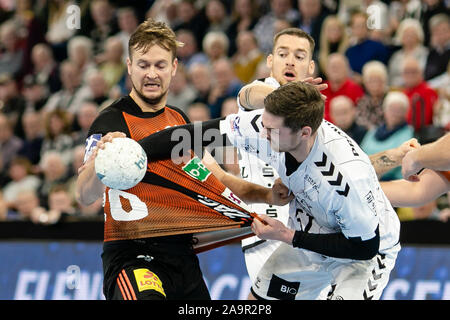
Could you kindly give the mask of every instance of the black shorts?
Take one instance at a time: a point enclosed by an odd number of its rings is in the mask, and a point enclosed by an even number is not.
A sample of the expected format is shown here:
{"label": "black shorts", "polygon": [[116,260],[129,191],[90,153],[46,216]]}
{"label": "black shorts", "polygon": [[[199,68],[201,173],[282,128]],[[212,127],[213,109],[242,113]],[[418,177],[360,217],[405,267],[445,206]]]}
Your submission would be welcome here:
{"label": "black shorts", "polygon": [[104,284],[103,289],[106,300],[206,300],[211,299],[200,269],[198,257],[193,251],[190,241],[178,241],[180,238],[163,237],[165,238],[150,238],[139,240],[113,241],[104,243],[102,256],[104,275]]}

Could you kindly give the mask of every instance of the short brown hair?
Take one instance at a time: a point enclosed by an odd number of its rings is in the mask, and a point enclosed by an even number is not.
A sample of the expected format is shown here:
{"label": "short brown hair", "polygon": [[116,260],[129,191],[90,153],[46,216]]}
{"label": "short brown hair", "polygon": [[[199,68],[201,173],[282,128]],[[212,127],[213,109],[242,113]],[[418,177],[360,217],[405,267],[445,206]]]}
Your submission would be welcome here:
{"label": "short brown hair", "polygon": [[185,45],[181,42],[177,41],[174,31],[163,22],[156,21],[152,19],[148,19],[139,25],[135,31],[134,31],[129,40],[128,49],[130,60],[132,56],[132,50],[147,52],[152,45],[158,45],[172,53],[172,58],[175,59],[177,54],[177,48]]}
{"label": "short brown hair", "polygon": [[265,110],[276,116],[282,117],[284,120],[284,125],[295,132],[306,126],[311,127],[313,134],[319,128],[324,116],[324,102],[319,91],[312,85],[299,81],[297,82],[290,82],[280,87],[268,95],[264,100]]}
{"label": "short brown hair", "polygon": [[313,53],[315,46],[315,42],[313,38],[306,32],[301,29],[292,27],[293,28],[287,28],[282,30],[276,34],[275,35],[273,39],[273,48],[275,48],[275,45],[279,37],[283,35],[287,35],[296,36],[300,38],[304,38],[307,39],[310,45],[311,53],[311,57]]}

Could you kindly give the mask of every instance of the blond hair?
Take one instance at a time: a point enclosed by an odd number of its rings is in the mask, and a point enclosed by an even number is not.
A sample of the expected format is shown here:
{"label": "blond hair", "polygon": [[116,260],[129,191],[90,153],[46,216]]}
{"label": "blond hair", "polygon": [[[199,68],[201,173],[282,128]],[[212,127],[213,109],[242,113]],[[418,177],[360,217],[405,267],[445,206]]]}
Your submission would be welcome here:
{"label": "blond hair", "polygon": [[177,53],[177,48],[185,45],[181,42],[176,40],[176,36],[172,29],[163,22],[156,21],[152,19],[148,19],[139,25],[135,31],[131,36],[129,40],[128,51],[130,59],[132,58],[132,50],[146,52],[152,47],[150,46],[157,45],[171,52],[173,61],[176,57]]}

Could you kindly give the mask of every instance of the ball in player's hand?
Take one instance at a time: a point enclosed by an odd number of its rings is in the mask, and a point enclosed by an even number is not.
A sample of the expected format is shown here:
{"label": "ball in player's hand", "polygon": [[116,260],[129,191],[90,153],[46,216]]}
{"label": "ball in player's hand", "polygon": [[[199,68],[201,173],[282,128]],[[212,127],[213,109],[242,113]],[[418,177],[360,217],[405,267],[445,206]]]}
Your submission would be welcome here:
{"label": "ball in player's hand", "polygon": [[147,167],[147,157],[145,152],[139,143],[129,138],[114,138],[111,142],[107,142],[104,149],[99,149],[95,161],[95,172],[102,183],[113,189],[125,190],[133,187],[139,183],[144,177]]}

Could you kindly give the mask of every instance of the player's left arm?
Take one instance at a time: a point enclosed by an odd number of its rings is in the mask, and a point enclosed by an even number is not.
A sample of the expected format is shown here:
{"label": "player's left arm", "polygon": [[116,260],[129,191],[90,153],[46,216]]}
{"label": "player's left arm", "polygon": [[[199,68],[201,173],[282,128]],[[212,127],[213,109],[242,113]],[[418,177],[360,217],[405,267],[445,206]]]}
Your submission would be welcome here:
{"label": "player's left arm", "polygon": [[435,170],[444,171],[450,170],[450,133],[448,133],[439,139],[431,143],[424,145],[417,149],[407,153],[402,160],[402,174],[405,179],[409,179],[423,168],[427,168]]}
{"label": "player's left arm", "polygon": [[395,148],[380,152],[369,156],[371,162],[377,174],[378,179],[379,178],[392,169],[396,168],[402,164],[402,160],[408,152],[412,150],[420,147],[417,139],[413,138]]}
{"label": "player's left arm", "polygon": [[409,181],[404,179],[382,182],[380,182],[383,191],[394,207],[414,207],[424,205],[429,202],[450,191],[450,181],[441,173],[428,169],[424,169],[418,176],[418,181]]}
{"label": "player's left arm", "polygon": [[378,253],[380,240],[378,225],[378,219],[376,215],[376,207],[372,207],[375,203],[375,199],[370,196],[370,189],[361,175],[354,175],[357,179],[349,183],[349,190],[347,195],[340,195],[336,193],[332,201],[340,203],[339,209],[335,211],[336,220],[342,231],[334,233],[322,234],[309,233],[301,230],[293,230],[279,223],[274,219],[267,216],[260,216],[260,218],[266,222],[266,226],[255,219],[252,225],[254,231],[257,236],[263,239],[271,239],[283,241],[296,247],[313,251],[330,257],[360,260],[367,260],[371,259]]}
{"label": "player's left arm", "polygon": [[281,206],[287,204],[293,199],[293,194],[289,195],[288,189],[283,185],[278,183],[272,188],[267,188],[235,176],[222,169],[209,152],[206,152],[202,160],[204,164],[213,175],[234,193],[238,197],[246,203],[264,203]]}

